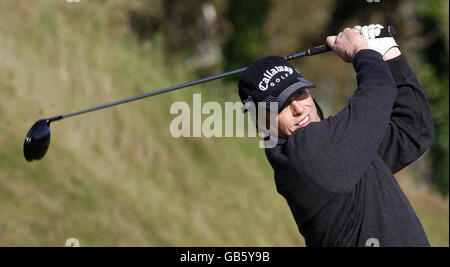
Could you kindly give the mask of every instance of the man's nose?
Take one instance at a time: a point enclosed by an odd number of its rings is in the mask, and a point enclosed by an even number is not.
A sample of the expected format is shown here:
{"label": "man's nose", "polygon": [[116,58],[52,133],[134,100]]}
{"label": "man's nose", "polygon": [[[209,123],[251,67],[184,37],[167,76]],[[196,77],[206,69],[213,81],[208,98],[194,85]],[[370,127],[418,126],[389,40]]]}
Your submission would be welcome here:
{"label": "man's nose", "polygon": [[292,112],[294,116],[300,116],[304,111],[304,107],[300,101],[294,101],[296,100],[292,101],[290,105],[291,107]]}

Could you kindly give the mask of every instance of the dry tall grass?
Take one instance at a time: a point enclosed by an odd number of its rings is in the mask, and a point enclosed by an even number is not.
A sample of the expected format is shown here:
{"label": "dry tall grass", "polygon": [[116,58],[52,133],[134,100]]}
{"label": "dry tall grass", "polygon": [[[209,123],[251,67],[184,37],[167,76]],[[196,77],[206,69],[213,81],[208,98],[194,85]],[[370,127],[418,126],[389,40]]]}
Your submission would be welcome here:
{"label": "dry tall grass", "polygon": [[[141,46],[122,25],[126,1],[83,2],[76,7],[61,1],[7,1],[0,1],[0,118],[2,122],[0,135],[0,246],[64,246],[66,238],[77,237],[83,246],[298,246],[304,245],[285,201],[276,193],[271,170],[262,150],[257,149],[257,141],[246,139],[175,139],[169,135],[169,125],[173,116],[169,115],[170,104],[179,100],[190,102],[193,92],[202,92],[205,97],[207,90],[236,90],[231,86],[216,82],[204,87],[192,88],[58,122],[52,123],[52,139],[50,148],[44,160],[28,163],[22,157],[22,145],[27,129],[40,117],[46,117],[78,110],[193,79],[181,66],[165,66],[159,43]],[[442,200],[431,192],[405,184],[406,191],[423,222],[434,245],[448,245],[448,200]]]}

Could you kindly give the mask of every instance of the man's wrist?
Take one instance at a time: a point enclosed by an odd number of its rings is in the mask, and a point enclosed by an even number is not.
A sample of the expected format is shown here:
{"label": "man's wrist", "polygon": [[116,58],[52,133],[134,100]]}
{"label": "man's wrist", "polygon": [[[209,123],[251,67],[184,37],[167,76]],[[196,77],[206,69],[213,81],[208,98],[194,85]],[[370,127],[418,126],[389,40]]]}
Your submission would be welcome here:
{"label": "man's wrist", "polygon": [[354,58],[360,51],[369,49],[368,45],[364,44],[366,45],[361,45],[355,48],[354,52],[353,53],[353,60]]}
{"label": "man's wrist", "polygon": [[363,66],[376,62],[384,62],[380,53],[374,50],[370,49],[363,49],[358,52],[355,56],[352,64],[356,72],[358,73]]}
{"label": "man's wrist", "polygon": [[389,49],[383,57],[384,62],[389,60],[397,57],[401,55],[401,52],[398,47],[391,47],[393,48]]}

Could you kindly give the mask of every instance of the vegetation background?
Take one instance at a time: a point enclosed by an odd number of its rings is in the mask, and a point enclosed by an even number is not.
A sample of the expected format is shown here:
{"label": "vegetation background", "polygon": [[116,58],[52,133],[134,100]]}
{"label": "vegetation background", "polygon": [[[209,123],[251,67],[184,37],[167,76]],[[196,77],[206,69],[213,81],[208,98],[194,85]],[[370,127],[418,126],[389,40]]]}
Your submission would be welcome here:
{"label": "vegetation background", "polygon": [[[62,0],[1,0],[0,5],[0,183],[0,246],[63,246],[67,238],[76,237],[82,246],[304,246],[285,200],[276,192],[272,170],[262,150],[256,148],[259,140],[252,138],[172,138],[168,129],[174,116],[169,114],[171,104],[177,101],[192,102],[192,93],[202,93],[202,101],[238,101],[236,78],[217,81],[52,124],[52,144],[45,158],[40,161],[26,162],[21,152],[26,132],[37,119],[75,111],[247,65],[256,59],[271,54],[286,55],[323,43],[326,36],[349,26],[376,23],[394,25],[397,29],[397,41],[416,72],[431,103],[437,138],[436,145],[418,161],[395,175],[421,220],[433,246],[449,246],[448,153],[448,69],[449,47],[448,0],[355,1],[318,0],[314,1],[232,0],[151,0],[81,0],[77,4]],[[353,68],[331,53],[294,61],[305,77],[318,85],[313,93],[327,114],[333,114],[345,106],[355,87]]]}

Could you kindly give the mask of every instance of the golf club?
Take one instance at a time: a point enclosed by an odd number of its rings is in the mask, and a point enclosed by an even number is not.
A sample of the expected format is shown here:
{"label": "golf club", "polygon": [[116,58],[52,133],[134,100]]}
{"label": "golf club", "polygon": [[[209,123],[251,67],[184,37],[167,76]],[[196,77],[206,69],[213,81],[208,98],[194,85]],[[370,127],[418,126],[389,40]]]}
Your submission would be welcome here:
{"label": "golf club", "polygon": [[[211,76],[194,81],[189,82],[163,89],[128,98],[114,102],[105,104],[87,109],[50,118],[38,120],[31,128],[28,132],[25,140],[23,150],[26,161],[38,160],[45,156],[50,143],[50,124],[51,122],[86,113],[102,109],[129,102],[156,95],[183,88],[230,76],[236,74],[244,72],[247,68],[245,67],[239,69]],[[288,61],[299,57],[310,56],[323,53],[331,50],[331,48],[326,45],[308,49],[304,51],[285,57]],[[395,36],[395,28],[391,26],[387,26],[381,30],[380,35],[376,38],[391,37]]]}

